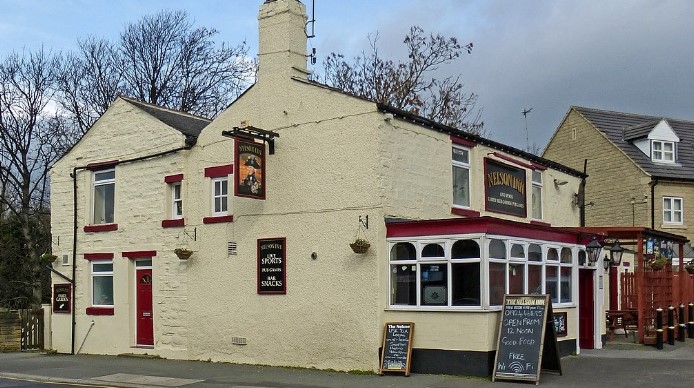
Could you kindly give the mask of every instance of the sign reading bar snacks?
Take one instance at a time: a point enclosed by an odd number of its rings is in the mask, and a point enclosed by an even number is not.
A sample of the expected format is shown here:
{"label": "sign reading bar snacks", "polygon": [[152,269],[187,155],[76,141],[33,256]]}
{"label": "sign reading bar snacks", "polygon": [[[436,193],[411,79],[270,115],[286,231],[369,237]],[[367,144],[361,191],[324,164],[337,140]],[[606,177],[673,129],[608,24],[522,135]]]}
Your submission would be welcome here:
{"label": "sign reading bar snacks", "polygon": [[257,246],[258,258],[257,269],[257,294],[286,294],[286,238],[274,238],[272,239],[257,239]]}
{"label": "sign reading bar snacks", "polygon": [[55,284],[53,290],[53,313],[71,313],[71,284]]}
{"label": "sign reading bar snacks", "polygon": [[238,196],[259,199],[265,199],[265,176],[266,172],[265,165],[265,143],[258,143],[236,139],[235,144],[235,195]]}
{"label": "sign reading bar snacks", "polygon": [[495,161],[490,159],[485,159],[485,198],[486,210],[523,217],[527,216],[526,195],[526,172],[524,169],[516,168]]}

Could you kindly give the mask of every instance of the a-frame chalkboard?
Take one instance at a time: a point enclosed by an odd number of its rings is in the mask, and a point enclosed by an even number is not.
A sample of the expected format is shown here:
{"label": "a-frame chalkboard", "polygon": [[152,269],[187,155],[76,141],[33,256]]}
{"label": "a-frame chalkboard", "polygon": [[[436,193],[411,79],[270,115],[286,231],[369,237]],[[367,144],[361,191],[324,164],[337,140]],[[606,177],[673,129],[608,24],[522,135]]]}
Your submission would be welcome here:
{"label": "a-frame chalkboard", "polygon": [[384,329],[383,339],[380,363],[380,373],[389,372],[403,373],[408,377],[410,372],[412,345],[412,340],[414,329],[414,322],[386,322]]}
{"label": "a-frame chalkboard", "polygon": [[500,320],[500,326],[492,379],[532,381],[539,383],[540,370],[550,370],[562,373],[561,368],[552,313],[552,308],[549,295],[524,295],[513,294],[505,295]]}

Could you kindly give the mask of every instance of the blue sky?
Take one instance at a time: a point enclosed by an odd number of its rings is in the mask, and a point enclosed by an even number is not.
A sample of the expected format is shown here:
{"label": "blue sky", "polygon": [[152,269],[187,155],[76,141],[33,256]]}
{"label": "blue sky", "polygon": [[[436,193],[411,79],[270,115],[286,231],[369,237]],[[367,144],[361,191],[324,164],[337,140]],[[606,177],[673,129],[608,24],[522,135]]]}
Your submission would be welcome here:
{"label": "blue sky", "polygon": [[[478,94],[489,138],[520,148],[526,147],[526,132],[522,109],[533,108],[527,119],[529,141],[543,147],[571,105],[694,120],[694,45],[689,41],[694,35],[694,24],[689,20],[694,13],[694,2],[685,0],[375,0],[315,0],[315,37],[308,43],[318,51],[318,67],[326,54],[337,51],[351,57],[368,47],[367,35],[379,31],[381,52],[394,58],[403,54],[402,39],[411,25],[420,25],[427,32],[441,33],[475,45],[472,55],[466,55],[451,66],[441,69],[442,73],[460,73],[467,89]],[[262,0],[110,0],[0,0],[0,59],[14,50],[46,48],[57,52],[74,49],[76,40],[91,35],[115,40],[124,25],[163,9],[184,9],[191,15],[197,25],[219,30],[218,40],[236,44],[246,39],[254,56],[257,52],[257,13]],[[311,0],[304,0],[310,14]]]}

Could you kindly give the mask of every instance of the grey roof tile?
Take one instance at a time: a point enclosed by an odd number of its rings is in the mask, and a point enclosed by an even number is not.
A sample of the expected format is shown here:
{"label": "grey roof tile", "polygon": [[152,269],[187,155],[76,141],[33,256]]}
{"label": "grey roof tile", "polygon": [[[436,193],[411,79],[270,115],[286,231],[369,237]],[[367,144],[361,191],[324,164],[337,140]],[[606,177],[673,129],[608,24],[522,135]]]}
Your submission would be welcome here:
{"label": "grey roof tile", "polygon": [[211,121],[209,119],[173,110],[152,104],[147,103],[127,97],[121,96],[120,97],[164,123],[179,131],[185,135],[190,136],[197,137],[201,132]]}
{"label": "grey roof tile", "polygon": [[[606,135],[608,139],[620,149],[647,173],[654,177],[681,180],[694,181],[694,121],[683,120],[602,110],[591,108],[572,106],[575,110],[588,120],[597,129]],[[651,162],[650,157],[636,147],[629,139],[634,139],[647,129],[650,125],[654,126],[662,119],[665,119],[679,138],[680,142],[677,147],[677,163],[673,164],[657,163]],[[628,131],[628,137],[623,135]]]}

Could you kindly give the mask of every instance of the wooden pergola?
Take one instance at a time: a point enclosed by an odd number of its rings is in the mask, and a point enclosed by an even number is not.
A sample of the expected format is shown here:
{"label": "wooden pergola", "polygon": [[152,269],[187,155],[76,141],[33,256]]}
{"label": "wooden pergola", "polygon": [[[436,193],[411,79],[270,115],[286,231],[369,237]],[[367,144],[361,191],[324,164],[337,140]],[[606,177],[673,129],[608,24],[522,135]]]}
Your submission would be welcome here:
{"label": "wooden pergola", "polygon": [[[688,274],[684,269],[684,247],[689,240],[683,236],[643,227],[585,227],[580,229],[583,233],[592,234],[605,245],[609,245],[618,239],[620,246],[630,247],[635,253],[636,264],[633,272],[620,274],[622,288],[621,309],[637,310],[638,316],[638,330],[639,342],[643,343],[647,332],[655,330],[655,315],[657,306],[666,309],[670,305],[676,306],[694,300],[694,276]],[[672,263],[669,259],[663,269],[654,269],[646,264],[659,249],[653,246],[655,242],[671,246],[675,252],[669,252],[669,257],[674,260],[676,256],[679,261],[678,272],[672,272]],[[610,289],[610,293],[616,293],[617,289]]]}

